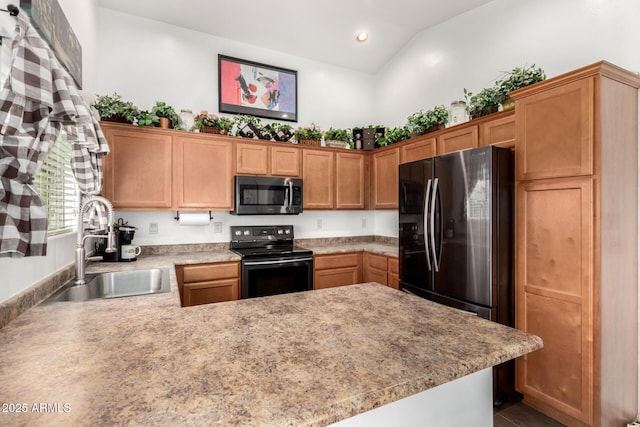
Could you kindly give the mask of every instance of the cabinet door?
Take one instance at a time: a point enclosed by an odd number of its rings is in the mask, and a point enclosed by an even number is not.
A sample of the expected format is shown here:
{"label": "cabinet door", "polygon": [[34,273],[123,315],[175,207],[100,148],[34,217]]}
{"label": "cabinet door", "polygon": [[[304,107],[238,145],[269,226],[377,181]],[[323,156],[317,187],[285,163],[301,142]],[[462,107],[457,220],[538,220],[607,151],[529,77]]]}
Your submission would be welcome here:
{"label": "cabinet door", "polygon": [[494,145],[505,148],[515,148],[515,116],[511,115],[506,117],[502,117],[497,119],[481,123],[480,146]]}
{"label": "cabinet door", "polygon": [[464,128],[446,132],[437,137],[437,155],[478,147],[479,146],[478,127],[476,126],[469,126]]}
{"label": "cabinet door", "polygon": [[517,389],[529,399],[568,415],[589,425],[594,423],[593,393],[595,380],[598,374],[595,365],[594,309],[599,303],[594,298],[594,191],[592,177],[582,177],[520,183],[517,190],[517,239],[516,328],[540,336],[544,343],[544,348],[524,356],[517,363]]}
{"label": "cabinet door", "polygon": [[271,159],[271,168],[270,175],[274,176],[289,177],[301,177],[300,154],[300,149],[296,147],[276,146],[270,147]]}
{"label": "cabinet door", "polygon": [[176,200],[176,209],[188,209],[233,210],[233,145],[223,140],[216,140],[209,136],[194,136],[179,136],[174,142],[174,189]]}
{"label": "cabinet door", "polygon": [[336,209],[365,209],[366,192],[365,179],[367,178],[365,172],[365,155],[358,153],[336,153]]}
{"label": "cabinet door", "polygon": [[397,148],[373,154],[373,175],[373,198],[372,202],[374,209],[398,209],[398,178],[399,151]]}
{"label": "cabinet door", "polygon": [[248,143],[236,143],[236,171],[238,174],[259,175],[268,175],[268,149],[267,145]]}
{"label": "cabinet door", "polygon": [[237,279],[228,279],[214,280],[206,282],[201,282],[188,284],[184,284],[183,289],[183,307],[220,302],[239,300],[239,280]]}
{"label": "cabinet door", "polygon": [[387,285],[387,257],[385,256],[365,252],[363,256],[363,282],[377,282],[381,284]]}
{"label": "cabinet door", "polygon": [[594,78],[587,78],[569,83],[520,99],[516,100],[517,164],[516,162],[518,180],[525,180],[582,175],[589,175],[593,173],[594,128]]}
{"label": "cabinet door", "polygon": [[[436,156],[436,137],[432,137],[427,139],[417,140],[406,145],[400,146],[400,163],[407,163]],[[418,137],[417,139],[422,137]]]}
{"label": "cabinet door", "polygon": [[146,210],[166,210],[172,208],[172,135],[158,131],[137,129],[131,125],[131,129],[122,129],[117,125],[102,125],[103,129],[110,148],[110,154],[105,157],[103,167],[104,194],[112,203],[114,208],[119,209]]}
{"label": "cabinet door", "polygon": [[332,209],[334,206],[334,192],[335,166],[334,153],[321,150],[303,149],[303,209]]}
{"label": "cabinet door", "polygon": [[387,271],[388,275],[387,280],[387,285],[395,289],[399,289],[399,265],[398,258],[392,257],[388,257],[388,262]]}

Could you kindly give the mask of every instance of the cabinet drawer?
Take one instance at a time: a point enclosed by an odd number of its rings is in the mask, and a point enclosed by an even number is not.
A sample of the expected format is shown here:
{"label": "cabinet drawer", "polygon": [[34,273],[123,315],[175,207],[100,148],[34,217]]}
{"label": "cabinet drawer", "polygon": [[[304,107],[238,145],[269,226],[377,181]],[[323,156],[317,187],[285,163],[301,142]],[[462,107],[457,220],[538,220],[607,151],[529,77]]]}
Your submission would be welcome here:
{"label": "cabinet drawer", "polygon": [[331,269],[346,267],[357,267],[359,263],[359,253],[343,253],[341,254],[316,256],[314,260],[314,265],[316,270]]}
{"label": "cabinet drawer", "polygon": [[189,306],[227,301],[231,301],[239,299],[239,280],[237,279],[227,279],[204,282],[193,284],[185,284],[183,288],[183,306]]}
{"label": "cabinet drawer", "polygon": [[347,267],[345,268],[338,268],[316,271],[314,277],[314,289],[320,289],[354,284],[359,282],[358,267]]}
{"label": "cabinet drawer", "polygon": [[183,274],[185,284],[189,283],[200,282],[230,278],[239,278],[239,262],[230,262],[228,263],[217,263],[193,265],[184,266],[184,270]]}

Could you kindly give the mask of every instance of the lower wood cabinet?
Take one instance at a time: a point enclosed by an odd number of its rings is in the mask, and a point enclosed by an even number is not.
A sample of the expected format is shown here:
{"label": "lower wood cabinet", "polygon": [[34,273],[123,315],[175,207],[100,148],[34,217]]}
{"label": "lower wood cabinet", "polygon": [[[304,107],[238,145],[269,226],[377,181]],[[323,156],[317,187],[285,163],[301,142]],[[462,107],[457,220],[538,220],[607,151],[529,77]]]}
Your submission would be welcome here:
{"label": "lower wood cabinet", "polygon": [[314,289],[318,289],[348,285],[366,282],[377,282],[398,289],[398,258],[367,252],[351,252],[326,255],[315,255],[314,260]]}
{"label": "lower wood cabinet", "polygon": [[387,285],[395,289],[399,289],[399,263],[397,257],[388,257],[387,270]]}
{"label": "lower wood cabinet", "polygon": [[363,282],[377,282],[386,285],[388,280],[387,275],[387,256],[365,252],[363,256]]}
{"label": "lower wood cabinet", "polygon": [[327,255],[318,255],[314,256],[314,289],[320,289],[355,284],[361,282],[361,264],[362,252],[353,252],[351,253],[342,253]]}
{"label": "lower wood cabinet", "polygon": [[204,304],[236,300],[240,298],[239,278],[240,272],[240,262],[235,261],[233,262],[228,262],[186,265],[180,265],[176,266],[176,275],[180,292],[182,307]]}

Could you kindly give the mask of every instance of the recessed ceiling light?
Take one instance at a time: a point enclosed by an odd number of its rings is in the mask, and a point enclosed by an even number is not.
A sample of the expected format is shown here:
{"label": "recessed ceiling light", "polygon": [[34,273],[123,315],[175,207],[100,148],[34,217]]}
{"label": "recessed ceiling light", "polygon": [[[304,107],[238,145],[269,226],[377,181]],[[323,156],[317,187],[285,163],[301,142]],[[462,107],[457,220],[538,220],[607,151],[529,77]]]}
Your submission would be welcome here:
{"label": "recessed ceiling light", "polygon": [[361,32],[356,35],[356,40],[361,43],[365,42],[368,38],[369,37],[367,33],[365,32]]}

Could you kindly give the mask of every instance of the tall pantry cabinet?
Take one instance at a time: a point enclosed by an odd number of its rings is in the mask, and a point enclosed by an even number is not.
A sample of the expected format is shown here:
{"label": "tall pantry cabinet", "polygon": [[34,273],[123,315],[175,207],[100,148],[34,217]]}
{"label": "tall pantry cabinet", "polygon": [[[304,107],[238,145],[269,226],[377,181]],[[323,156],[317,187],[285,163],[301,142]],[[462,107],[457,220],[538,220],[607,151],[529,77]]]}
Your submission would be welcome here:
{"label": "tall pantry cabinet", "polygon": [[521,358],[517,365],[517,389],[524,394],[526,402],[568,425],[608,426],[625,425],[636,418],[638,395],[638,298],[637,290],[638,244],[638,98],[639,76],[605,62],[600,62],[511,93],[516,103],[516,327],[543,338],[544,348]]}

